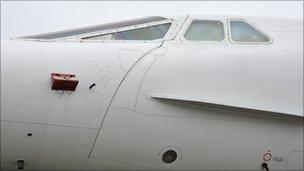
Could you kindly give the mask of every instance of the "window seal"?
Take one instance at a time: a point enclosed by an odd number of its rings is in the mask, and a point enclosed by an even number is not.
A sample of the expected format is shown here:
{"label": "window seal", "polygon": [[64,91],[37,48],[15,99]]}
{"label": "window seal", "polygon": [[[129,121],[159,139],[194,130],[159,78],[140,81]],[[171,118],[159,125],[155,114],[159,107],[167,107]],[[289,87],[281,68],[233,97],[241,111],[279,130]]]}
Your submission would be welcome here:
{"label": "window seal", "polygon": [[[230,18],[232,19],[227,19],[227,24],[228,34],[228,38],[229,42],[233,43],[234,44],[271,44],[273,43],[273,39],[267,34],[253,24],[248,21],[244,19],[240,19]],[[269,39],[269,41],[267,42],[237,42],[233,40],[232,41],[231,35],[231,31],[230,22],[232,21],[242,21],[246,23],[255,29],[263,35]]]}

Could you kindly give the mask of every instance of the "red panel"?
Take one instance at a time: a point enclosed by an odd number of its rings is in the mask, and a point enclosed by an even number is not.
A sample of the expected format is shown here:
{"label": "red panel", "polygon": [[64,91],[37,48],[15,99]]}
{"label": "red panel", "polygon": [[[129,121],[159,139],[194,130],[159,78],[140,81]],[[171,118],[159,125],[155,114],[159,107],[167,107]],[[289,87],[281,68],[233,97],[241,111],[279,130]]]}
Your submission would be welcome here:
{"label": "red panel", "polygon": [[52,90],[62,90],[71,91],[75,91],[79,81],[75,79],[76,75],[72,74],[53,73],[52,73],[51,75],[52,81]]}

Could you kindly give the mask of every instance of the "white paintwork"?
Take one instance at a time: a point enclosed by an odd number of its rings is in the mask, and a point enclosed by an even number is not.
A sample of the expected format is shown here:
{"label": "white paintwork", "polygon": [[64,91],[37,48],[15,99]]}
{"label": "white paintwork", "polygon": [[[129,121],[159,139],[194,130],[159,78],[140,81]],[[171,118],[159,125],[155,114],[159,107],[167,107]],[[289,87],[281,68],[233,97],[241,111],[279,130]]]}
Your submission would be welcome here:
{"label": "white paintwork", "polygon": [[[240,16],[186,16],[160,22],[172,22],[172,25],[164,39],[151,41],[80,41],[81,37],[89,34],[42,42],[35,40],[1,40],[1,169],[16,169],[16,160],[21,159],[25,160],[25,169],[54,170],[87,170],[114,169],[141,170],[146,169],[169,170],[212,170],[216,169],[227,170],[261,170],[264,154],[269,151],[273,157],[268,163],[270,170],[303,170],[303,21],[289,19],[259,18]],[[210,41],[190,41],[182,38],[192,19],[211,19],[223,21],[225,28],[225,40],[220,42]],[[273,40],[269,43],[236,43],[229,40],[229,29],[227,25],[229,19],[244,19],[267,34]],[[80,82],[75,92],[68,94],[51,90],[51,72],[75,73]],[[163,153],[170,148],[178,152],[178,159],[170,164],[163,163],[161,159]],[[204,105],[200,103],[221,104],[235,109]],[[92,83],[96,83],[95,87],[88,89]],[[33,133],[32,137],[25,136],[29,132]],[[251,109],[246,111],[237,108]],[[134,29],[130,27],[121,30]],[[160,23],[147,23],[151,25]]]}

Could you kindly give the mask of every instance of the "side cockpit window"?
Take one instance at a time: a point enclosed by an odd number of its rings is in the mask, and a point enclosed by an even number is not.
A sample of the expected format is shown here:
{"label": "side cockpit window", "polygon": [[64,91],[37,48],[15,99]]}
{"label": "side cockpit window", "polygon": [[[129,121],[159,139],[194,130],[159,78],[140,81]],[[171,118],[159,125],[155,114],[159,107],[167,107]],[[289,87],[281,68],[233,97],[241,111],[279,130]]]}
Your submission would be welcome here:
{"label": "side cockpit window", "polygon": [[255,28],[244,21],[238,20],[232,20],[229,22],[230,26],[230,37],[232,41],[237,42],[270,42],[270,38],[269,38],[264,34],[260,31]]}
{"label": "side cockpit window", "polygon": [[203,20],[194,20],[190,25],[184,36],[186,40],[203,41],[221,41],[225,39],[223,23],[221,21]]}
{"label": "side cockpit window", "polygon": [[163,38],[167,32],[171,25],[171,23],[166,23],[164,24],[156,25],[152,26],[135,29],[117,32],[112,33],[108,34],[98,35],[87,37],[82,38],[82,39],[87,40],[154,40]]}

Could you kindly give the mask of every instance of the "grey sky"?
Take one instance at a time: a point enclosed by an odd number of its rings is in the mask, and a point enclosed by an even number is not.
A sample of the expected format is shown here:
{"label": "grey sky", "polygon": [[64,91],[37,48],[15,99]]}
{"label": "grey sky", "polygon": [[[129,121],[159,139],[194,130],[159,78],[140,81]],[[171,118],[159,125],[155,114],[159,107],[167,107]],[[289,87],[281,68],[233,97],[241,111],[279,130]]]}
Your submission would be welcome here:
{"label": "grey sky", "polygon": [[188,14],[205,15],[256,15],[298,18],[303,19],[303,1],[244,1],[235,1],[231,2],[227,1],[179,1],[97,1],[67,1],[63,2],[55,1],[34,1],[30,2],[22,1],[5,1],[1,3],[1,38],[9,38],[42,33],[78,27],[93,25],[150,15],[184,15]]}

